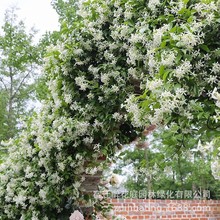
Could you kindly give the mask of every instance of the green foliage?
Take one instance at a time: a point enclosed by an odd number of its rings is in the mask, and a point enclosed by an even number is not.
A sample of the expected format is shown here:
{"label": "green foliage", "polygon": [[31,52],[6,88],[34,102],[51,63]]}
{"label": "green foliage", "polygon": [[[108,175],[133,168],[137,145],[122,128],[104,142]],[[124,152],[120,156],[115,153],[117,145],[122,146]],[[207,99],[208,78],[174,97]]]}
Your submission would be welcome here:
{"label": "green foliage", "polygon": [[[139,62],[138,68],[142,67],[145,71],[146,88],[144,93],[138,97],[131,97],[132,102],[137,104],[139,111],[135,108],[130,109],[130,101],[127,109],[132,116],[134,125],[148,125],[152,124],[157,125],[159,131],[156,140],[162,146],[156,148],[164,158],[157,161],[157,153],[155,153],[150,161],[140,154],[137,164],[134,155],[127,153],[128,157],[133,161],[137,172],[128,180],[128,189],[147,187],[150,181],[151,187],[155,189],[159,187],[176,189],[198,187],[205,188],[209,188],[213,194],[213,198],[217,198],[216,193],[219,186],[219,181],[214,179],[214,177],[219,179],[220,170],[219,161],[219,150],[214,142],[218,143],[220,130],[219,121],[219,102],[220,98],[219,91],[219,58],[218,54],[219,46],[219,12],[219,2],[213,1],[184,1],[172,2],[164,1],[156,6],[151,5],[149,0],[151,16],[137,21],[141,22],[131,31],[133,36],[141,36],[140,31],[148,29],[148,34],[144,35],[144,39],[139,39],[138,44],[131,42],[130,47],[134,47],[133,51],[138,51],[137,57],[147,57]],[[146,175],[141,173],[139,166],[148,164],[152,162],[161,168],[157,171],[159,173],[163,170],[165,165],[172,167],[174,177],[159,179],[157,182],[148,180],[143,185]],[[198,154],[195,161],[188,161],[188,153],[193,155],[199,145],[202,153],[209,150],[211,152],[208,158]],[[204,167],[203,171],[198,171],[198,167]],[[147,38],[149,43],[144,44],[144,40]],[[168,160],[167,165],[162,162]],[[141,42],[143,45],[140,50]],[[147,168],[151,171],[152,167]]]}
{"label": "green foliage", "polygon": [[[126,110],[122,105],[130,93],[134,93],[138,82],[128,75],[127,71],[126,57],[119,57],[117,62],[121,64],[117,69],[104,48],[100,48],[100,40],[96,39],[97,33],[87,32],[87,22],[77,15],[78,19],[76,23],[66,21],[67,26],[63,25],[60,33],[61,37],[56,45],[49,47],[45,59],[45,75],[49,92],[48,97],[39,113],[33,116],[28,123],[25,130],[14,140],[9,143],[9,155],[1,172],[0,199],[1,203],[0,214],[3,220],[9,218],[14,219],[21,218],[28,219],[32,218],[45,219],[59,219],[71,213],[72,209],[66,209],[67,205],[71,200],[71,207],[78,204],[85,196],[81,186],[85,178],[85,174],[92,175],[103,169],[104,165],[95,161],[104,155],[109,158],[117,151],[118,147],[135,139],[140,129],[135,129],[127,115]],[[110,36],[111,32],[106,25],[99,27],[106,35],[102,43],[107,46],[108,42],[114,44],[114,40]],[[114,49],[117,55],[121,49],[121,43]],[[92,23],[94,18],[89,12],[88,18]],[[89,9],[94,10],[92,5],[88,5]],[[23,184],[28,186],[26,191]],[[109,14],[113,13],[108,10]],[[15,183],[16,187],[12,187]]]}
{"label": "green foliage", "polygon": [[[127,180],[124,185],[129,192],[135,191],[139,192],[144,191],[148,192],[169,191],[183,191],[187,190],[196,191],[201,191],[206,190],[210,191],[210,199],[220,199],[220,180],[215,180],[212,174],[210,163],[211,163],[210,158],[211,154],[205,156],[199,151],[192,151],[181,148],[175,148],[172,142],[172,140],[168,146],[164,141],[160,143],[163,136],[160,130],[155,136],[149,147],[145,149],[136,148],[133,150],[127,150],[122,153],[120,162],[114,172],[126,170],[126,167],[131,167],[133,173],[127,174],[124,172],[119,173],[127,176]],[[169,139],[166,135],[165,140]],[[202,167],[202,169],[198,168]]]}
{"label": "green foliage", "polygon": [[61,26],[63,29],[67,28],[67,24],[69,24],[73,22],[78,22],[80,18],[76,16],[77,4],[77,0],[69,0],[65,1],[61,0],[52,0],[52,5],[60,17],[60,22]]}
{"label": "green foliage", "polygon": [[37,65],[40,60],[38,48],[33,44],[33,38],[36,31],[32,30],[28,33],[26,33],[25,26],[23,21],[18,21],[16,13],[14,8],[10,8],[12,9],[6,11],[4,24],[2,28],[0,39],[0,55],[1,59],[0,66],[0,85],[1,101],[0,116],[2,125],[0,129],[0,142],[3,140],[14,137],[18,131],[18,126],[19,118],[29,114],[27,110],[27,101],[32,98],[33,90],[33,86],[32,81],[36,78],[37,70]]}
{"label": "green foliage", "polygon": [[[61,18],[61,30],[55,44],[48,48],[44,61],[45,78],[49,93],[40,112],[32,117],[25,130],[14,140],[9,143],[10,153],[0,171],[0,215],[2,219],[59,219],[71,213],[70,209],[83,203],[85,193],[82,188],[86,175],[92,175],[103,169],[105,165],[94,162],[103,156],[109,158],[114,155],[121,146],[136,139],[144,127],[153,124],[160,130],[161,152],[145,152],[136,166],[154,173],[157,165],[160,169],[168,163],[175,173],[175,187],[184,187],[184,183],[189,184],[201,177],[208,178],[212,175],[218,179],[220,163],[218,159],[219,117],[220,98],[219,89],[219,1],[162,1],[110,0],[66,1],[58,0],[53,3]],[[200,150],[205,158],[199,157],[196,165],[202,166],[202,160],[209,161],[202,172],[189,175],[196,168],[186,160],[186,153],[196,149],[196,145],[200,146]],[[163,177],[161,182],[155,183],[158,188],[164,183],[171,187],[173,182]],[[14,65],[24,71],[26,66],[19,63],[20,56]],[[31,56],[22,52],[23,59],[27,61]],[[207,152],[211,149],[212,153],[208,159]],[[143,152],[139,153],[133,157],[140,157]],[[15,52],[20,50],[21,46],[18,46]],[[193,179],[185,182],[189,176]],[[14,60],[12,55],[8,62]],[[205,188],[206,182],[202,181]]]}

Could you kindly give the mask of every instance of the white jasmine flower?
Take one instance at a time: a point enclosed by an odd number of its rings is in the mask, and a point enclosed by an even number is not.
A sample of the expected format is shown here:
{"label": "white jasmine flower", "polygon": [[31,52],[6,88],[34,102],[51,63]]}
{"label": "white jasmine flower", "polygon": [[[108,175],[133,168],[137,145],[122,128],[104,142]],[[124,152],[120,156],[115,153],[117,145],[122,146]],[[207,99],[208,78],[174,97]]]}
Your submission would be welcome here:
{"label": "white jasmine flower", "polygon": [[94,94],[92,94],[91,92],[87,95],[88,99],[93,99],[94,98]]}
{"label": "white jasmine flower", "polygon": [[120,121],[123,117],[123,116],[119,114],[121,113],[116,112],[113,114],[113,118],[117,121]]}
{"label": "white jasmine flower", "polygon": [[163,37],[164,32],[168,31],[170,28],[170,26],[166,24],[164,26],[158,29],[154,30],[153,35],[153,45],[154,47],[158,47],[161,43],[162,35]]}
{"label": "white jasmine flower", "polygon": [[65,169],[65,164],[63,162],[59,162],[58,164],[58,168],[62,171],[66,170]]}
{"label": "white jasmine flower", "polygon": [[217,61],[216,63],[213,63],[212,70],[210,70],[214,73],[219,73],[220,71],[220,65]]}
{"label": "white jasmine flower", "polygon": [[93,138],[91,137],[85,137],[83,140],[83,142],[87,145],[92,143],[93,142]]}
{"label": "white jasmine flower", "polygon": [[78,189],[81,185],[82,184],[78,181],[76,181],[73,185],[75,189]]}
{"label": "white jasmine flower", "polygon": [[66,103],[70,104],[72,102],[72,98],[71,94],[64,93],[64,99]]}
{"label": "white jasmine flower", "polygon": [[78,48],[74,50],[74,54],[76,55],[80,55],[79,56],[83,54],[83,50],[80,48]]}
{"label": "white jasmine flower", "polygon": [[149,0],[148,5],[149,8],[153,11],[155,11],[156,7],[160,4],[160,0]]}
{"label": "white jasmine flower", "polygon": [[94,149],[95,152],[99,152],[100,150],[101,145],[99,144],[95,144],[93,149]]}
{"label": "white jasmine flower", "polygon": [[43,199],[44,201],[46,199],[46,195],[47,195],[46,191],[42,189],[40,189],[39,193],[39,197]]}
{"label": "white jasmine flower", "polygon": [[217,101],[216,104],[216,106],[220,108],[220,93],[217,92],[217,88],[214,88],[214,89],[212,93],[211,97]]}
{"label": "white jasmine flower", "polygon": [[110,78],[108,74],[102,74],[101,77],[101,82],[107,85],[109,82]]}
{"label": "white jasmine flower", "polygon": [[75,213],[72,213],[69,219],[70,220],[84,220],[84,216],[77,210],[75,211],[73,212]]}
{"label": "white jasmine flower", "polygon": [[104,98],[100,96],[99,95],[98,100],[101,104],[104,100]]}
{"label": "white jasmine flower", "polygon": [[75,126],[77,134],[80,136],[81,136],[87,133],[88,131],[88,129],[90,125],[90,123],[85,121],[83,122],[84,121],[80,122],[76,122]]}
{"label": "white jasmine flower", "polygon": [[81,88],[79,89],[85,91],[89,86],[87,82],[86,81],[85,76],[80,76],[82,77],[76,77],[75,80],[76,84]]}
{"label": "white jasmine flower", "polygon": [[175,64],[174,60],[175,62],[176,55],[175,53],[171,51],[172,52],[162,52],[161,57],[162,57],[161,60],[161,64],[165,66],[173,66]]}
{"label": "white jasmine flower", "polygon": [[184,77],[185,75],[191,72],[192,65],[191,64],[189,61],[185,60],[186,61],[183,61],[181,65],[176,68],[175,72],[175,76],[180,79]]}
{"label": "white jasmine flower", "polygon": [[199,36],[194,34],[189,31],[186,32],[182,34],[181,33],[180,40],[177,44],[179,46],[184,46],[189,49],[190,49],[190,50],[200,42]]}
{"label": "white jasmine flower", "polygon": [[215,161],[214,160],[211,164],[212,175],[213,175],[215,179],[220,180],[220,163],[219,159],[216,158]]}
{"label": "white jasmine flower", "polygon": [[109,183],[113,186],[119,187],[119,186],[121,182],[118,175],[113,173],[110,179],[109,178]]}
{"label": "white jasmine flower", "polygon": [[148,80],[146,84],[146,89],[149,89],[151,91],[155,91],[163,85],[163,81],[160,79],[156,79],[151,81]]}
{"label": "white jasmine flower", "polygon": [[18,195],[13,198],[13,200],[16,204],[18,206],[19,205],[23,205],[21,206],[25,205],[25,202],[27,198],[25,198],[27,197],[21,194]]}
{"label": "white jasmine flower", "polygon": [[208,79],[207,77],[207,82],[211,84],[217,83],[218,82],[218,78],[217,75],[209,75]]}
{"label": "white jasmine flower", "polygon": [[120,90],[118,86],[114,85],[112,85],[111,90],[115,93],[119,92],[119,90]]}

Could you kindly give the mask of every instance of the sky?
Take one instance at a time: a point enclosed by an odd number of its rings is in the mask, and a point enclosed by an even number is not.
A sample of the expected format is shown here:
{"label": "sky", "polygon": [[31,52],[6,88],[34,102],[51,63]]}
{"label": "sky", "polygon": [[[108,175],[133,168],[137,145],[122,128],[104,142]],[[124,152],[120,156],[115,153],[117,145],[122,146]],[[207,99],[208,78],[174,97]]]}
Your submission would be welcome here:
{"label": "sky", "polygon": [[50,3],[51,3],[51,0],[0,0],[0,26],[2,26],[3,25],[5,10],[11,6],[15,6],[19,8],[17,12],[19,20],[23,20],[24,21],[27,28],[28,29],[29,29],[34,26],[39,32],[37,36],[35,37],[39,38],[46,31],[50,31],[57,30],[59,29],[58,16],[56,12],[52,7]]}
{"label": "sky", "polygon": [[[41,35],[45,33],[47,31],[59,30],[58,16],[56,12],[51,5],[51,0],[0,0],[0,27],[3,26],[4,22],[4,16],[6,9],[7,9],[13,6],[15,6],[20,10],[17,10],[18,20],[23,20],[25,23],[26,28],[27,26],[27,31],[31,29],[34,26],[38,31],[38,33],[35,37],[34,41],[36,42],[40,39]],[[30,102],[29,106],[31,107],[29,108],[35,107],[35,111],[36,110],[42,106],[37,102]],[[0,31],[1,33],[1,28]]]}

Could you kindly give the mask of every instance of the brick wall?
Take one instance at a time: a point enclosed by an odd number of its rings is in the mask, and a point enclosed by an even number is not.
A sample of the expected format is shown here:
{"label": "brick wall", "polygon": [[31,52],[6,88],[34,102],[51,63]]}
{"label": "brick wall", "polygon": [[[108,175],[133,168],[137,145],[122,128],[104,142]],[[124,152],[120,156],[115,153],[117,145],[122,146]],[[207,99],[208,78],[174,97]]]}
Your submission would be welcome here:
{"label": "brick wall", "polygon": [[166,220],[220,220],[220,200],[165,200],[143,199],[110,199],[110,203],[114,205],[114,215],[119,217],[119,216],[123,217],[120,219],[138,219],[159,220],[161,219]]}

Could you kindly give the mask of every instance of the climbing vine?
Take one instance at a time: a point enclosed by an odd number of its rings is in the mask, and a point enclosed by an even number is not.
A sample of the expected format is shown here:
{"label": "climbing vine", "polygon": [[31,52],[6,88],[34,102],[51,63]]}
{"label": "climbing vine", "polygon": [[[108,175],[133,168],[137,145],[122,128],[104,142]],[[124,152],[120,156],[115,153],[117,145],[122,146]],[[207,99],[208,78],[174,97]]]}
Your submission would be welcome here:
{"label": "climbing vine", "polygon": [[[168,146],[178,148],[187,147],[191,149],[195,147],[189,140],[194,139],[200,140],[201,144],[211,141],[213,148],[213,157],[218,158],[219,136],[219,104],[220,100],[219,85],[220,66],[219,61],[220,52],[219,45],[219,13],[220,5],[219,1],[190,1],[128,0],[90,0],[74,2],[70,1],[57,1],[57,7],[64,6],[66,16],[61,16],[61,26],[60,39],[56,46],[49,47],[45,58],[44,71],[50,93],[44,102],[41,112],[32,117],[18,139],[12,140],[6,143],[10,150],[10,155],[0,167],[0,219],[36,219],[63,219],[68,217],[84,198],[81,187],[84,180],[84,174],[94,174],[103,169],[103,165],[97,162],[98,158],[105,156],[108,160],[123,145],[129,143],[138,137],[143,129],[150,124],[166,128],[163,132],[172,132],[175,142],[168,142]],[[213,175],[219,177],[219,160],[215,159],[213,163]]]}

